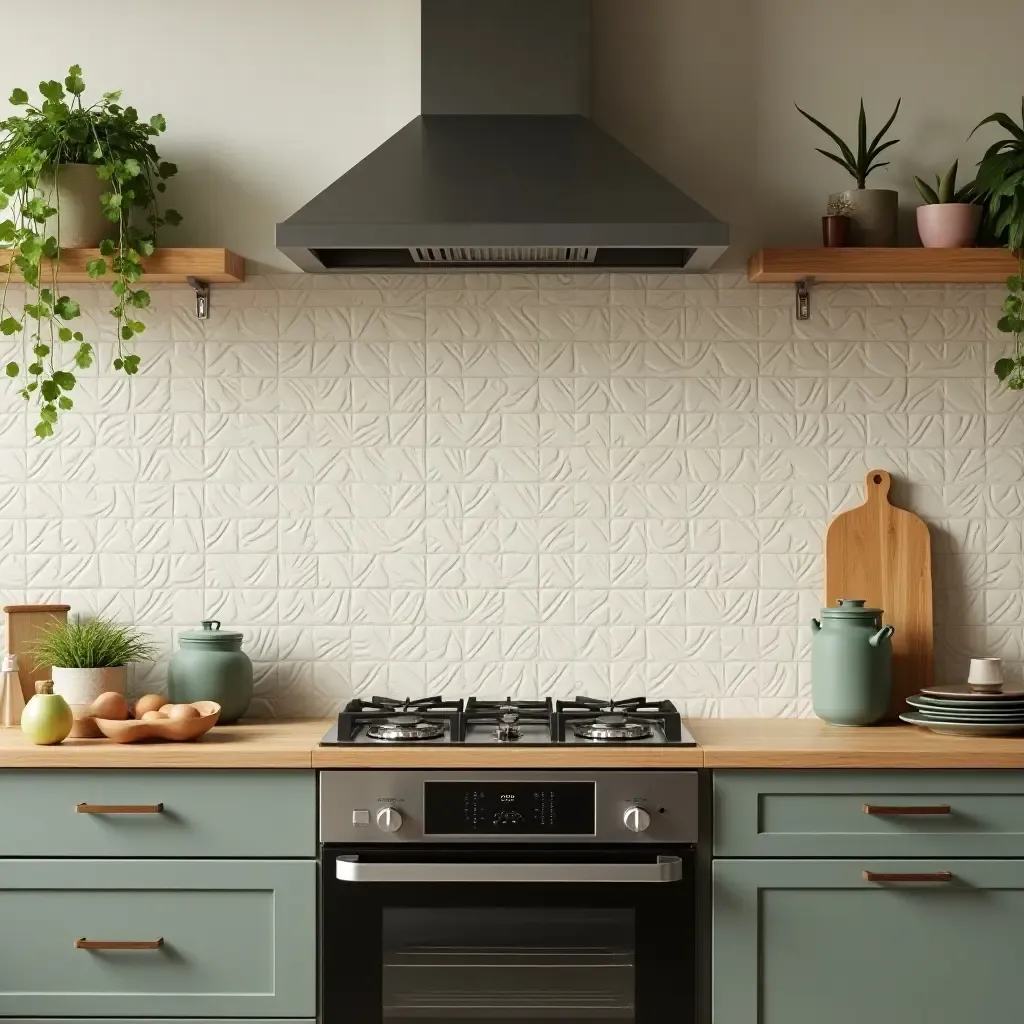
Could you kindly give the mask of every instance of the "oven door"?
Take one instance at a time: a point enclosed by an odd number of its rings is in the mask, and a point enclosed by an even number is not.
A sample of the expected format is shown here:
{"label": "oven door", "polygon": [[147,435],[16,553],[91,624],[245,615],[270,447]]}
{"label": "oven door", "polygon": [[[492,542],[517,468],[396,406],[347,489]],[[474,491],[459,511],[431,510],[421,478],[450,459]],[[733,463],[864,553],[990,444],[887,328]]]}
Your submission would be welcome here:
{"label": "oven door", "polygon": [[692,847],[607,848],[554,846],[446,847],[425,844],[414,849],[323,847],[321,978],[323,1024],[418,1021],[503,1022],[608,1021],[691,1024],[694,1019],[695,885]]}

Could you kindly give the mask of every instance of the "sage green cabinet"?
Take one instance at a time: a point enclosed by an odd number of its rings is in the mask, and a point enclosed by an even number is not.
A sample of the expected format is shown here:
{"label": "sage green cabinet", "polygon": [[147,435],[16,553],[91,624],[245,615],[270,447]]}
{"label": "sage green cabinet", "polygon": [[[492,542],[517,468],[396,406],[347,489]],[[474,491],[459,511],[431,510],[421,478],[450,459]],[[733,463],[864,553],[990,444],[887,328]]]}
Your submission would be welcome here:
{"label": "sage green cabinet", "polygon": [[151,857],[312,858],[316,856],[316,780],[314,771],[290,770],[243,771],[229,770],[55,770],[12,770],[0,772],[0,857],[96,857],[129,858]]}
{"label": "sage green cabinet", "polygon": [[790,771],[715,771],[714,776],[714,852],[717,857],[1024,857],[1024,773],[1012,771]]}
{"label": "sage green cabinet", "polygon": [[[0,1014],[6,1017],[170,1017],[312,1018],[316,1012],[316,861],[148,860],[50,860],[0,861]],[[149,949],[80,948],[83,939],[93,943],[145,943]]]}
{"label": "sage green cabinet", "polygon": [[[982,1021],[986,1024],[1021,1024],[1024,1000],[1019,980],[1024,916],[1024,860],[868,860],[862,858],[826,860],[716,860],[713,866],[712,1024],[905,1024],[912,1021],[947,1024]],[[949,882],[876,882],[865,880],[864,872],[905,874],[950,872]]]}

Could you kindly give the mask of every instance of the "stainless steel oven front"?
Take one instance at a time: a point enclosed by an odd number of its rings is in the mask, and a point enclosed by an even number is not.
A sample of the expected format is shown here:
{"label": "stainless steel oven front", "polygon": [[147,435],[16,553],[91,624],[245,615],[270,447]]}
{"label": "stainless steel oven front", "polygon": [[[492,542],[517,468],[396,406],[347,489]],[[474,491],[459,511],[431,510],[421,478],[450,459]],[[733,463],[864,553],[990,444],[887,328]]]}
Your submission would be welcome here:
{"label": "stainless steel oven front", "polygon": [[697,838],[697,780],[695,772],[381,772],[360,770],[321,772],[321,1005],[324,1024],[418,1021],[504,1022],[605,1021],[693,1024],[696,945],[694,848]]}

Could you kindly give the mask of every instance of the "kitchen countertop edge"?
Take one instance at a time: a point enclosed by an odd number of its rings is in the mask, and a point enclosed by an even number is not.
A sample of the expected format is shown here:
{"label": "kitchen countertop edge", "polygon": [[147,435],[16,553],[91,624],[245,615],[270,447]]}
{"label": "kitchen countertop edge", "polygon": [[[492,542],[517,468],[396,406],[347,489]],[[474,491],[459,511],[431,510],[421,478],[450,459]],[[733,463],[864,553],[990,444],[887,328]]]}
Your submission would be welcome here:
{"label": "kitchen countertop edge", "polygon": [[357,746],[342,748],[317,746],[330,724],[328,720],[306,719],[291,721],[257,721],[217,728],[195,743],[117,744],[102,740],[68,740],[56,747],[33,746],[17,729],[0,729],[0,769],[101,768],[172,769],[328,769],[332,768],[505,769],[606,769],[665,770],[693,768],[764,770],[787,769],[1024,769],[1024,738],[968,738],[939,736],[905,724],[842,730],[811,719],[689,719],[686,723],[697,741],[698,747],[622,747],[599,749],[592,747],[407,747]]}

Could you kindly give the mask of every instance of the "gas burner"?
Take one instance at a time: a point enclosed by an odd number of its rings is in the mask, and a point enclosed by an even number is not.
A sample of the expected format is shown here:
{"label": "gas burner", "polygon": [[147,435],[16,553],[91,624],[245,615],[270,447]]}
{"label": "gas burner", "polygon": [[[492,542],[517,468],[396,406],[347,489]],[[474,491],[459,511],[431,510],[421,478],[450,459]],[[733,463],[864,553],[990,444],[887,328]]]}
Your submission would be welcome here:
{"label": "gas burner", "polygon": [[444,736],[444,724],[439,721],[430,721],[415,715],[399,715],[371,724],[367,730],[367,736],[372,739],[387,742],[402,742],[435,739]]}
{"label": "gas burner", "polygon": [[601,742],[615,742],[650,738],[653,734],[653,729],[647,722],[633,719],[623,714],[607,714],[590,721],[572,724],[573,731],[578,738]]}
{"label": "gas burner", "polygon": [[519,723],[519,715],[514,709],[508,708],[505,713],[501,715],[497,723],[495,734],[496,738],[500,741],[505,742],[517,740],[521,735],[521,729]]}

